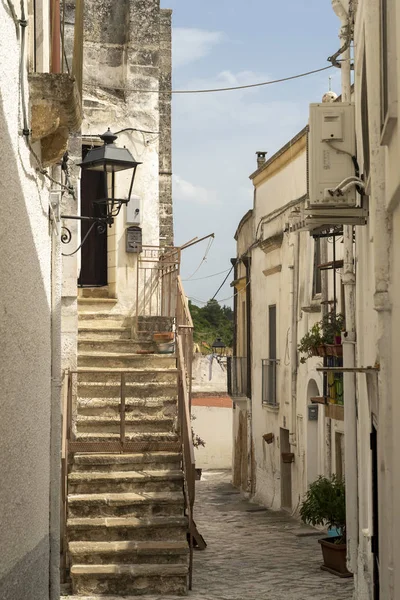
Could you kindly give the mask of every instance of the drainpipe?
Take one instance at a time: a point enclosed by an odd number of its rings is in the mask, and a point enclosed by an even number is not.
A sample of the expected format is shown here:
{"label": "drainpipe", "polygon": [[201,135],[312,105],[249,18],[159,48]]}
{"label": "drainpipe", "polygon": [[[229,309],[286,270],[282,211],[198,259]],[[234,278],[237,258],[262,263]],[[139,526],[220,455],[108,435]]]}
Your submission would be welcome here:
{"label": "drainpipe", "polygon": [[[53,223],[51,246],[51,397],[50,420],[50,521],[49,526],[50,548],[50,600],[59,600],[60,594],[60,504],[61,470],[61,389],[62,385],[61,376],[61,295],[62,275],[60,239],[57,230],[57,223]],[[61,167],[55,167],[52,174],[55,180],[61,180]]]}
{"label": "drainpipe", "polygon": [[[357,416],[356,381],[354,372],[345,372],[343,377],[344,389],[344,415],[345,449],[346,508],[347,560],[349,570],[357,575],[358,537],[358,470],[357,441],[358,435]],[[355,356],[356,326],[355,283],[353,240],[353,226],[344,226],[344,259],[343,278],[346,313],[346,332],[342,335],[343,347],[343,365],[347,368],[354,368],[356,363]],[[347,42],[349,33],[351,0],[332,0],[332,6],[341,23],[339,35],[342,46]],[[342,54],[341,70],[342,84],[342,102],[351,102],[351,86],[350,45]]]}
{"label": "drainpipe", "polygon": [[292,289],[292,300],[291,339],[291,403],[292,411],[290,441],[291,445],[296,445],[297,441],[296,429],[297,419],[297,388],[298,354],[297,350],[298,340],[297,332],[298,318],[298,299],[299,277],[299,233],[294,233],[295,238],[293,245]]}
{"label": "drainpipe", "polygon": [[51,73],[61,73],[61,52],[60,48],[61,44],[61,29],[60,4],[60,0],[52,0],[51,5]]}

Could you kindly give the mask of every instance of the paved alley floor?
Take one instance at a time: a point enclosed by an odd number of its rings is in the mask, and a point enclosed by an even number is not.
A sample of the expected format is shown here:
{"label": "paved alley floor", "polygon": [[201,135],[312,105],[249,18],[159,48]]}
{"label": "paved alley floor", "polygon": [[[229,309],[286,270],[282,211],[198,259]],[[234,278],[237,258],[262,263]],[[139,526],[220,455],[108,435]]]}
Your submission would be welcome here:
{"label": "paved alley floor", "polygon": [[[270,511],[245,500],[230,483],[231,474],[227,472],[204,471],[202,480],[196,484],[196,506],[195,521],[208,546],[205,551],[195,551],[193,589],[189,594],[189,600],[352,600],[353,580],[341,578],[320,570],[321,552],[316,535],[304,536],[310,530],[302,527],[285,513]],[[145,596],[146,600],[176,600],[170,596]]]}

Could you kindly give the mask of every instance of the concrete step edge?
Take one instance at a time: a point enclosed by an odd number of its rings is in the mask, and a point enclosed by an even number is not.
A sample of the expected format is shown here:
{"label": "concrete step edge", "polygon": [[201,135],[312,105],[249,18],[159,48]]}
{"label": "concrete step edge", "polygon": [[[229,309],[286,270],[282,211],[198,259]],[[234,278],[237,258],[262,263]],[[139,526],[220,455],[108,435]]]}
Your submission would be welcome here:
{"label": "concrete step edge", "polygon": [[142,554],[154,554],[152,553],[165,554],[171,553],[178,554],[188,554],[189,550],[188,545],[186,541],[181,542],[155,541],[123,541],[97,542],[84,541],[80,542],[69,542],[69,552],[75,556],[90,554],[127,554],[131,552],[136,552]]}
{"label": "concrete step edge", "polygon": [[124,565],[75,565],[71,567],[71,576],[93,576],[101,578],[109,578],[123,576],[139,577],[144,576],[155,576],[159,577],[178,576],[186,576],[188,572],[188,565],[160,564]]}
{"label": "concrete step edge", "polygon": [[141,494],[137,493],[133,493],[121,492],[121,493],[77,494],[68,494],[68,503],[72,505],[87,504],[106,504],[112,506],[136,505],[159,504],[172,505],[183,504],[184,500],[182,492],[146,492]]}
{"label": "concrete step edge", "polygon": [[183,527],[187,526],[187,517],[172,517],[166,516],[164,517],[158,517],[140,518],[130,517],[126,518],[122,517],[97,517],[71,518],[67,520],[67,527],[71,529],[88,528],[120,528],[131,529],[152,528]]}

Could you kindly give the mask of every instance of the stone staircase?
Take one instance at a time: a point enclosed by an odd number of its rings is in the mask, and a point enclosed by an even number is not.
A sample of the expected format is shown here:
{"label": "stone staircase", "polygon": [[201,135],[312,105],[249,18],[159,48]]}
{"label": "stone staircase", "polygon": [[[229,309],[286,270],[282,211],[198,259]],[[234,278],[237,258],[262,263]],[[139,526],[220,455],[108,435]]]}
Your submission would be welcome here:
{"label": "stone staircase", "polygon": [[126,372],[126,442],[140,442],[142,451],[122,454],[88,453],[74,454],[68,478],[67,532],[72,593],[77,596],[102,595],[143,596],[153,594],[187,595],[188,562],[187,521],[184,512],[183,477],[180,448],[176,431],[177,403],[177,374],[175,358],[170,355],[148,354],[155,351],[152,339],[153,332],[170,329],[171,321],[158,318],[144,318],[138,327],[143,331],[133,338],[129,321],[122,315],[114,312],[115,302],[106,298],[81,298],[79,304],[78,369],[76,429],[76,441],[108,442],[120,439],[120,390],[121,372]]}

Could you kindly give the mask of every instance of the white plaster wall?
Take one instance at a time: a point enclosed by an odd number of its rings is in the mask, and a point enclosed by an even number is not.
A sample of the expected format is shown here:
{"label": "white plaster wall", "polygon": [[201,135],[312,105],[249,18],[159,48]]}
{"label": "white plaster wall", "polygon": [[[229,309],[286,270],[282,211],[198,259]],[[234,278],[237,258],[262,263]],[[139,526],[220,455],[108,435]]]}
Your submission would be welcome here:
{"label": "white plaster wall", "polygon": [[227,379],[226,360],[219,362],[215,359],[211,360],[211,356],[205,356],[200,353],[196,353],[194,356],[192,368],[192,391],[196,393],[208,393],[215,392],[216,394],[227,393]]}
{"label": "white plaster wall", "polygon": [[231,469],[232,465],[232,408],[205,406],[192,406],[192,413],[195,417],[193,424],[193,428],[196,434],[200,436],[205,442],[205,447],[200,447],[195,449],[195,455],[196,467],[206,469]]}
{"label": "white plaster wall", "polygon": [[[2,199],[2,217],[0,223],[0,333],[1,340],[0,359],[0,557],[0,597],[15,600],[26,598],[41,600],[49,598],[49,528],[51,381],[51,239],[48,217],[49,197],[47,183],[37,175],[35,162],[20,132],[22,126],[19,84],[19,68],[20,44],[16,37],[15,27],[6,3],[0,3],[1,36],[0,41],[0,135],[2,146],[0,161],[0,195]],[[16,14],[20,14],[19,2],[15,3]]]}

